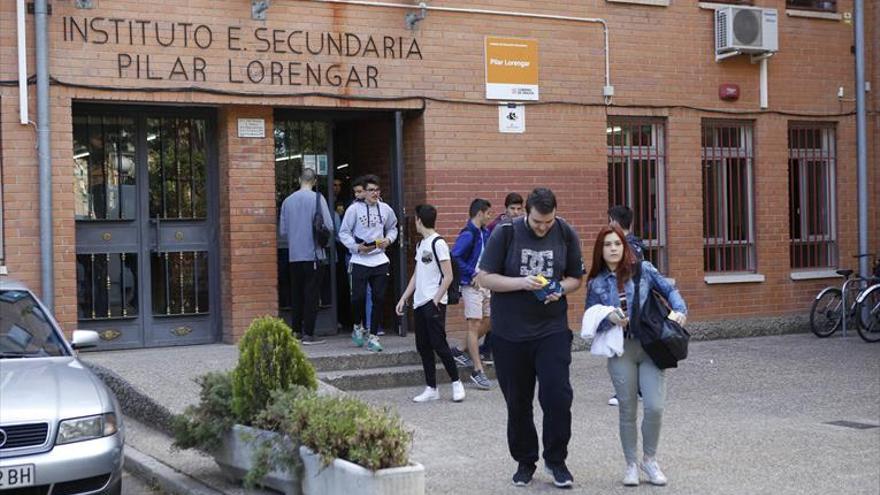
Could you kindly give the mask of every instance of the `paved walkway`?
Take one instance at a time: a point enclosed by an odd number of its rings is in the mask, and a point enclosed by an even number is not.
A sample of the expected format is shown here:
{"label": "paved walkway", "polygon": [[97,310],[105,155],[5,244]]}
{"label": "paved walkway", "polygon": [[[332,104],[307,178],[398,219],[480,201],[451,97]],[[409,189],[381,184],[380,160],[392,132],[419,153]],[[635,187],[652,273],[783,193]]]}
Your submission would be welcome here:
{"label": "paved walkway", "polygon": [[[573,434],[568,461],[576,482],[574,493],[741,494],[880,494],[880,428],[856,429],[826,424],[840,420],[880,426],[880,345],[865,344],[858,337],[819,339],[809,334],[783,336],[698,342],[692,344],[691,357],[669,373],[668,401],[659,457],[670,480],[669,487],[626,489],[620,483],[623,465],[617,434],[617,409],[605,405],[611,390],[604,360],[582,352],[574,353],[572,372],[575,393]],[[420,390],[407,388],[356,393],[366,400],[396,409],[416,434],[411,458],[426,465],[427,494],[459,494],[556,493],[541,470],[527,490],[512,488],[509,479],[515,467],[507,455],[504,402],[499,390],[483,392],[469,388],[466,402],[457,405],[446,400],[427,404],[414,404],[409,399]],[[197,388],[191,379],[207,370],[231,368],[238,354],[235,347],[219,345],[85,354],[84,359],[107,366],[174,411],[197,400]],[[193,453],[169,451],[167,439],[130,423],[131,443],[176,470],[191,474],[222,493],[244,493],[221,483],[212,461]],[[412,346],[410,339],[385,338],[386,345]],[[332,353],[334,346],[308,348],[308,353]]]}
{"label": "paved walkway", "polygon": [[[739,494],[880,494],[880,428],[854,429],[826,424],[838,419],[880,426],[880,345],[863,343],[858,337],[819,340],[810,334],[797,335],[693,343],[689,359],[669,374],[667,402],[659,458],[671,483],[666,489],[643,485],[636,489],[622,487],[623,461],[617,433],[617,408],[605,405],[612,389],[603,360],[583,352],[574,354],[572,374],[575,393],[573,435],[570,445],[569,466],[575,477],[575,493]],[[501,391],[482,392],[469,390],[467,399],[459,405],[448,401],[450,390],[443,389],[444,401],[418,405],[409,400],[417,389],[395,389],[357,393],[363,399],[395,408],[416,432],[412,457],[427,466],[427,494],[454,494],[557,493],[542,469],[527,490],[514,488],[509,481],[515,466],[508,456],[505,433],[506,415]],[[536,404],[536,417],[539,422],[542,414]]]}

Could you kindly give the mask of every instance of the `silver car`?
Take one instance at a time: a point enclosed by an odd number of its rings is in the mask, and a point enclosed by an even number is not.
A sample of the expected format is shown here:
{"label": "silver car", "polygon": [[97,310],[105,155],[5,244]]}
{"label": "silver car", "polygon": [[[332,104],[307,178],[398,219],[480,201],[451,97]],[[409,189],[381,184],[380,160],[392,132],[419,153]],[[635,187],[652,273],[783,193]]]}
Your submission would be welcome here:
{"label": "silver car", "polygon": [[0,495],[38,494],[47,495],[121,494],[124,435],[121,412],[117,399],[97,377],[77,359],[76,350],[97,345],[98,337],[95,332],[75,330],[71,344],[67,343],[57,322],[33,293],[22,284],[0,277]]}

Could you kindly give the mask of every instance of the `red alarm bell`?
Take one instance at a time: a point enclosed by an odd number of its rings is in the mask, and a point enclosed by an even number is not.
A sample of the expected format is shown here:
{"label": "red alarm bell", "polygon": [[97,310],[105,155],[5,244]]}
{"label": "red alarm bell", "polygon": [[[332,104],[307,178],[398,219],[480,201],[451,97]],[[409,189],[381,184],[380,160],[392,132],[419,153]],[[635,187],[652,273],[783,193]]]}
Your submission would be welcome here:
{"label": "red alarm bell", "polygon": [[724,83],[719,86],[719,99],[726,101],[735,101],[739,99],[740,93],[740,89],[738,85],[729,83]]}

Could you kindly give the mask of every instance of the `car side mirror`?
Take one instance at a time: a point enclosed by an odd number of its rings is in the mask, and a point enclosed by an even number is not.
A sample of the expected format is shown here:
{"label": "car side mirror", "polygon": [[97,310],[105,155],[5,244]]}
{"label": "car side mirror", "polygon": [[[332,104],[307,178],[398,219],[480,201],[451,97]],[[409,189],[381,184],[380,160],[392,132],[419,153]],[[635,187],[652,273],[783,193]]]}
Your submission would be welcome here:
{"label": "car side mirror", "polygon": [[74,330],[71,344],[74,350],[79,350],[96,347],[98,346],[99,340],[99,336],[97,332],[89,330]]}

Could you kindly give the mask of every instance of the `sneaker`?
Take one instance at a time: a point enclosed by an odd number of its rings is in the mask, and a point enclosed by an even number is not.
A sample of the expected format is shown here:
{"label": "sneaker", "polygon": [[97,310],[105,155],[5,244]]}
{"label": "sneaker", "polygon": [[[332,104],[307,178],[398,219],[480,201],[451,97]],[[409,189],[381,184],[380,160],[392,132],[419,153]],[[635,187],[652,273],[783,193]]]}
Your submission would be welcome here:
{"label": "sneaker", "polygon": [[649,460],[645,460],[641,465],[641,470],[647,475],[649,483],[659,486],[663,486],[667,484],[668,480],[660,468],[656,460],[653,459]]}
{"label": "sneaker", "polygon": [[610,406],[617,406],[620,404],[616,395],[614,395],[608,400],[607,404]]}
{"label": "sneaker", "polygon": [[436,388],[426,386],[424,391],[420,394],[412,399],[415,403],[422,403],[430,401],[434,401],[439,399],[439,393]]}
{"label": "sneaker", "polygon": [[639,469],[637,463],[633,462],[627,464],[625,472],[623,479],[623,485],[628,486],[638,486],[640,482],[639,475]]}
{"label": "sneaker", "polygon": [[472,360],[467,354],[460,350],[456,348],[452,348],[451,350],[455,361],[458,367],[462,367],[466,368],[473,367],[474,364]]}
{"label": "sneaker", "polygon": [[452,400],[455,402],[462,402],[465,398],[465,390],[462,383],[459,379],[458,381],[452,382],[451,387],[452,385]]}
{"label": "sneaker", "polygon": [[377,332],[377,335],[380,336],[384,336],[385,334],[384,329],[380,328]]}
{"label": "sneaker", "polygon": [[523,487],[528,485],[531,481],[535,472],[536,468],[534,464],[519,463],[518,468],[512,479],[514,485],[519,487]]}
{"label": "sneaker", "polygon": [[545,465],[545,469],[548,474],[552,476],[554,485],[559,488],[571,488],[573,484],[573,478],[570,472],[564,463],[556,465]]}
{"label": "sneaker", "polygon": [[355,325],[351,335],[352,340],[355,346],[361,347],[365,344],[364,337],[364,331],[362,325]]}
{"label": "sneaker", "polygon": [[316,345],[325,343],[325,340],[318,338],[312,335],[304,335],[301,340],[302,345]]}
{"label": "sneaker", "polygon": [[367,350],[374,352],[382,352],[383,348],[379,340],[378,336],[374,335],[370,335],[367,341],[366,346]]}
{"label": "sneaker", "polygon": [[479,388],[484,390],[488,390],[492,388],[492,383],[481,369],[480,371],[475,371],[471,373],[471,381]]}

